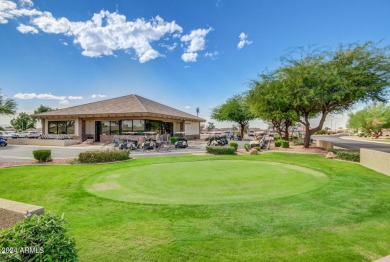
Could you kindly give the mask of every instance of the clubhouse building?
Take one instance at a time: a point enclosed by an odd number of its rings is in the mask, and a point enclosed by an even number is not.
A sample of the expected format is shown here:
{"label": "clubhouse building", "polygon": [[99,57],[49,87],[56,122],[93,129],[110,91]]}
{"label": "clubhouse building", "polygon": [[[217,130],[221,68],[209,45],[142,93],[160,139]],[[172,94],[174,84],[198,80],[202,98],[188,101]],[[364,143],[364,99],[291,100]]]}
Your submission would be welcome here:
{"label": "clubhouse building", "polygon": [[190,114],[159,103],[137,95],[128,95],[120,97],[51,111],[32,115],[33,117],[41,120],[42,126],[42,134],[65,135],[71,136],[82,141],[89,139],[96,141],[101,141],[102,136],[128,135],[134,132],[156,132],[160,134],[170,134],[171,136],[178,132],[185,132],[188,139],[195,139],[200,137],[200,122],[205,122],[206,120]]}

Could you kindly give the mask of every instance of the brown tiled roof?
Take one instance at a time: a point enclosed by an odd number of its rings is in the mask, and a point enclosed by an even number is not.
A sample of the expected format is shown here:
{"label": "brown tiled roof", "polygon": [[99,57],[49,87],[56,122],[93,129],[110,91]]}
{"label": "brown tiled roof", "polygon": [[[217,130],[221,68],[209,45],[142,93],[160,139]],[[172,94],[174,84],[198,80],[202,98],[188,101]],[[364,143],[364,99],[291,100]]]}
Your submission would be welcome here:
{"label": "brown tiled roof", "polygon": [[52,117],[76,116],[83,117],[106,116],[148,116],[176,118],[182,120],[189,120],[201,122],[206,121],[204,119],[156,102],[137,95],[129,95],[105,100],[86,104],[50,111],[33,115],[33,117],[39,118]]}

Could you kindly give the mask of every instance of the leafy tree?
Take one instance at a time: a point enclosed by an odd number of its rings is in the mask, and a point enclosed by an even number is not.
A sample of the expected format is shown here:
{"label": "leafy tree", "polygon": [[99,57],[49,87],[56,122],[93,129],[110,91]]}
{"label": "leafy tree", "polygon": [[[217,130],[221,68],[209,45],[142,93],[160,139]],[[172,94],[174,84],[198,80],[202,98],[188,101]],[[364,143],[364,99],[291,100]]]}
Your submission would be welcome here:
{"label": "leafy tree", "polygon": [[198,107],[196,107],[196,112],[197,116],[198,116],[200,112],[200,108]]}
{"label": "leafy tree", "polygon": [[211,131],[211,130],[215,129],[215,126],[213,122],[208,122],[206,129],[207,131]]}
{"label": "leafy tree", "polygon": [[46,112],[54,110],[54,109],[48,106],[45,106],[41,104],[38,108],[34,110],[34,114],[37,114]]}
{"label": "leafy tree", "polygon": [[17,104],[16,103],[13,99],[4,99],[4,96],[1,92],[0,94],[0,115],[12,115],[16,113]]}
{"label": "leafy tree", "polygon": [[366,133],[372,134],[374,138],[377,138],[383,134],[382,131],[383,128],[390,128],[390,105],[386,106],[383,102],[379,104],[374,104],[367,106],[361,110],[354,113],[350,113],[347,125],[350,128],[358,129],[362,128]]}
{"label": "leafy tree", "polygon": [[10,122],[12,126],[13,127],[17,130],[22,130],[22,131],[26,130],[30,128],[34,128],[36,120],[31,117],[31,116],[24,112],[20,112],[17,117],[11,120],[11,122]]}
{"label": "leafy tree", "polygon": [[[390,60],[388,49],[376,47],[371,41],[362,45],[354,44],[347,46],[340,46],[336,51],[315,51],[307,53],[298,58],[290,57],[285,59],[282,67],[270,73],[262,75],[260,80],[256,81],[248,94],[255,95],[264,87],[270,90],[270,86],[277,88],[277,92],[273,92],[275,101],[283,103],[296,114],[296,121],[302,124],[305,128],[304,146],[309,148],[311,135],[322,129],[327,116],[331,113],[340,113],[350,109],[356,102],[379,101],[384,102],[386,98],[386,92],[390,82]],[[311,128],[311,119],[319,117],[319,125]],[[269,105],[270,110],[273,110],[273,106]],[[256,96],[260,102],[261,97]]]}
{"label": "leafy tree", "polygon": [[296,115],[289,102],[285,100],[285,97],[278,95],[279,89],[283,87],[283,83],[276,78],[275,75],[269,74],[271,75],[263,75],[264,81],[253,81],[253,88],[256,91],[250,91],[247,100],[253,113],[258,117],[269,124],[272,129],[279,134],[280,137],[289,140],[289,130],[295,123]]}
{"label": "leafy tree", "polygon": [[240,127],[241,135],[243,138],[245,127],[249,125],[249,121],[255,119],[256,117],[250,110],[244,95],[236,95],[229,99],[223,104],[212,109],[211,118],[215,119],[219,121],[229,121],[236,122]]}

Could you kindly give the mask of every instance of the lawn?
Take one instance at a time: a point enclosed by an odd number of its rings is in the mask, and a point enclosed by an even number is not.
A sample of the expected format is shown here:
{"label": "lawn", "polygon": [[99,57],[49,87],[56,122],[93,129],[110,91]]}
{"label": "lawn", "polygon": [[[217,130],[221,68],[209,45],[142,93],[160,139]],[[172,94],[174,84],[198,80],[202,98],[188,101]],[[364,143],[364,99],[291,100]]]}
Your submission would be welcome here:
{"label": "lawn", "polygon": [[59,214],[64,214],[71,223],[71,230],[76,239],[81,261],[217,261],[225,260],[258,261],[371,261],[390,254],[390,178],[354,163],[326,159],[322,156],[316,155],[270,153],[257,156],[188,156],[138,159],[122,163],[101,165],[43,166],[8,168],[0,169],[0,197],[43,206],[49,211]]}

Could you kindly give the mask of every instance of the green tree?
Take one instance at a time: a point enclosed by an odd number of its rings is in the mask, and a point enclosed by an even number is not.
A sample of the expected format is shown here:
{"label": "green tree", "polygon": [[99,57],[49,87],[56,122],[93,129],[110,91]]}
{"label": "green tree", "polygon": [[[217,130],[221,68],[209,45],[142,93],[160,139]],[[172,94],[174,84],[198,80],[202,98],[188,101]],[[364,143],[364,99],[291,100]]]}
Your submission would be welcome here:
{"label": "green tree", "polygon": [[[257,94],[262,86],[270,87],[262,83],[277,81],[277,92],[273,92],[276,101],[283,101],[296,115],[296,121],[302,124],[305,128],[304,146],[309,148],[311,135],[322,129],[327,116],[331,113],[339,113],[347,111],[357,102],[377,101],[386,102],[386,93],[390,78],[390,58],[388,49],[376,47],[371,41],[362,45],[356,44],[345,46],[340,46],[334,51],[315,51],[307,53],[297,58],[291,57],[285,59],[282,67],[270,73],[262,75],[260,80],[256,81],[249,93],[251,95]],[[311,119],[319,117],[319,124],[315,127],[311,127]],[[262,99],[258,95],[256,99]],[[272,110],[273,106],[268,106]]]}
{"label": "green tree", "polygon": [[45,106],[41,104],[38,108],[34,110],[34,114],[37,114],[46,112],[54,110],[54,109],[48,106]]}
{"label": "green tree", "polygon": [[225,103],[212,109],[211,118],[215,119],[219,121],[229,121],[237,123],[240,127],[241,133],[242,138],[244,134],[245,127],[248,126],[250,120],[256,119],[256,116],[250,111],[249,106],[244,95],[239,94],[234,96],[226,101]]}
{"label": "green tree", "polygon": [[264,81],[254,81],[253,84],[252,89],[249,93],[247,100],[251,110],[257,117],[268,123],[273,130],[278,133],[280,137],[289,140],[289,131],[294,124],[297,117],[289,102],[285,97],[278,94],[279,90],[283,87],[283,83],[276,78],[275,75],[272,74],[263,76]]}
{"label": "green tree", "polygon": [[383,134],[382,131],[383,128],[390,128],[390,106],[383,103],[378,103],[380,104],[375,104],[369,105],[362,109],[354,113],[350,113],[349,116],[347,126],[349,128],[358,129],[362,128],[365,132],[373,135],[373,137],[377,138]]}
{"label": "green tree", "polygon": [[13,99],[5,99],[3,94],[1,92],[0,94],[0,115],[12,115],[16,113],[17,104],[16,103]]}
{"label": "green tree", "polygon": [[206,129],[207,131],[211,131],[211,130],[215,129],[215,126],[213,122],[208,122]]}
{"label": "green tree", "polygon": [[17,130],[22,130],[22,131],[26,130],[30,128],[34,128],[36,120],[31,117],[31,116],[24,112],[20,112],[17,117],[11,120],[11,122],[10,122],[12,126],[13,127]]}

